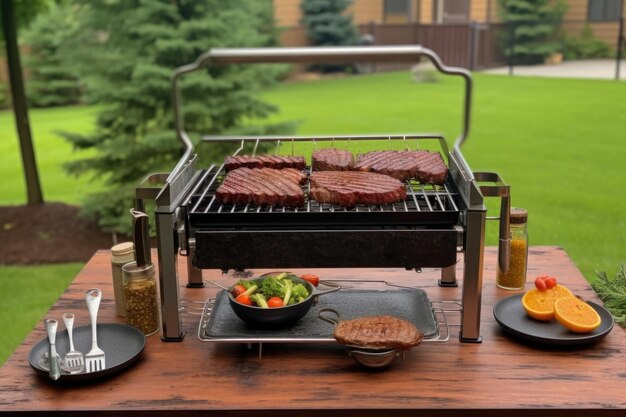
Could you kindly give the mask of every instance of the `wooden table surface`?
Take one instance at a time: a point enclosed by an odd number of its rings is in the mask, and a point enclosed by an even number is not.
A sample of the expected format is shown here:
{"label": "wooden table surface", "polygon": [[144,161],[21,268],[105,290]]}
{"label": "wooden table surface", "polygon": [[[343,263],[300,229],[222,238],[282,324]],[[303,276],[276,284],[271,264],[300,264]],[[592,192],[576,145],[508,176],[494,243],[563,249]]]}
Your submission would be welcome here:
{"label": "wooden table surface", "polygon": [[[492,307],[497,301],[514,293],[495,287],[496,248],[486,248],[481,321],[482,344],[459,343],[455,326],[451,340],[441,343],[422,343],[385,370],[370,370],[359,366],[337,345],[263,345],[263,357],[259,359],[257,350],[238,344],[219,344],[200,341],[197,336],[198,316],[182,314],[187,336],[182,343],[163,343],[158,335],[149,337],[142,358],[130,368],[108,379],[89,383],[67,385],[57,384],[35,373],[28,363],[28,354],[33,345],[45,337],[43,324],[38,325],[0,370],[0,411],[8,414],[55,412],[59,415],[128,415],[279,416],[309,416],[323,414],[346,416],[566,416],[626,416],[626,339],[624,330],[616,325],[608,336],[594,345],[574,348],[547,348],[515,340],[503,332],[493,318]],[[98,322],[123,322],[114,312],[108,251],[98,251],[45,317],[61,319],[62,312],[76,312],[76,327],[90,322],[83,300],[85,289],[100,287],[104,294]],[[379,279],[425,289],[431,300],[460,300],[460,288],[437,287],[438,271],[415,272],[395,269],[338,269],[316,271],[322,278]],[[576,294],[593,301],[600,301],[566,253],[557,247],[531,247],[527,288],[532,287],[532,278],[542,273],[555,276]],[[184,265],[180,265],[181,299],[203,301],[217,293],[215,288],[187,289]],[[232,284],[232,278],[223,278],[219,271],[204,270],[204,278]]]}

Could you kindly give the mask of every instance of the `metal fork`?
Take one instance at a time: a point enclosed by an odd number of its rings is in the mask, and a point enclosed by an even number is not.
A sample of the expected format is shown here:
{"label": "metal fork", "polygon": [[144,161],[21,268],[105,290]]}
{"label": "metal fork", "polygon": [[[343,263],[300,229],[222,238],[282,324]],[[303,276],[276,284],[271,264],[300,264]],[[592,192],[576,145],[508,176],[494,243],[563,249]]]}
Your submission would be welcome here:
{"label": "metal fork", "polygon": [[74,314],[70,313],[63,313],[63,320],[68,333],[69,342],[70,346],[70,351],[65,354],[64,358],[65,366],[61,368],[67,372],[72,373],[78,373],[83,371],[85,363],[84,360],[84,356],[82,352],[75,350],[73,339],[73,332]]}
{"label": "metal fork", "polygon": [[90,289],[86,291],[86,300],[90,316],[92,331],[92,347],[85,357],[86,363],[86,372],[89,373],[104,370],[105,368],[105,352],[97,346],[97,315],[102,295],[100,289]]}

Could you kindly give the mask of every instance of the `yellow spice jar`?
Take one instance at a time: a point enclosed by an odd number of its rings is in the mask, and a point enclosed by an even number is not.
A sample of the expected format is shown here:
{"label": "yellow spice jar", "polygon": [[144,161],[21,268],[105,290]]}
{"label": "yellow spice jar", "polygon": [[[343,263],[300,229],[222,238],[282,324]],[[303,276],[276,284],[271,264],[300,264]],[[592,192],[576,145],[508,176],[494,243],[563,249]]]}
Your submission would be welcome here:
{"label": "yellow spice jar", "polygon": [[510,231],[511,239],[510,246],[511,248],[509,269],[505,274],[500,268],[498,263],[496,282],[498,287],[509,290],[519,290],[525,287],[527,271],[528,247],[528,239],[527,224],[528,214],[526,210],[521,208],[512,208],[510,214]]}

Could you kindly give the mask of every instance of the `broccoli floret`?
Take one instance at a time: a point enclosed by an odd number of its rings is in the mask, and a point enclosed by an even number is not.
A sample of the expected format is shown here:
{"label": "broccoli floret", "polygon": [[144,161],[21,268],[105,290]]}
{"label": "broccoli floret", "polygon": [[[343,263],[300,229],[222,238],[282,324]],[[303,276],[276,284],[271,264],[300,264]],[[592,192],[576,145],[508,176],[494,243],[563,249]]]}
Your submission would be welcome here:
{"label": "broccoli floret", "polygon": [[285,295],[287,289],[286,284],[286,280],[280,279],[276,277],[268,277],[263,280],[261,287],[261,290],[265,295],[268,299],[274,297],[279,297],[282,299]]}
{"label": "broccoli floret", "polygon": [[309,292],[305,286],[303,284],[299,283],[294,286],[292,290],[292,295],[291,299],[288,304],[295,304],[299,303],[303,301],[309,296]]}
{"label": "broccoli floret", "polygon": [[250,296],[250,299],[256,303],[259,307],[264,308],[269,308],[268,303],[267,305],[267,300],[262,293],[257,293]]}

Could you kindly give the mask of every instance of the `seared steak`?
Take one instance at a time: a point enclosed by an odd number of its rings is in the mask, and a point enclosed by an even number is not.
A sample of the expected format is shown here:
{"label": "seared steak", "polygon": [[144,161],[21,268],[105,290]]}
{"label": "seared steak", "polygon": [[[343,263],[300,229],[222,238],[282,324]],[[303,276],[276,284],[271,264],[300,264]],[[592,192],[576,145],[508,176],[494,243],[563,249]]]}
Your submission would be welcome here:
{"label": "seared steak", "polygon": [[441,185],[445,184],[448,174],[448,169],[441,156],[438,152],[429,152],[423,151],[418,158],[418,165],[417,178],[419,182]]}
{"label": "seared steak", "polygon": [[310,197],[321,203],[339,204],[345,207],[351,207],[357,204],[386,204],[404,200],[406,196],[405,185],[400,181],[386,175],[368,172],[348,171],[315,171],[311,174],[310,183]]}
{"label": "seared steak", "polygon": [[306,165],[304,157],[300,156],[267,155],[259,155],[255,156],[243,155],[237,155],[235,156],[227,156],[224,163],[226,171],[230,171],[235,169],[244,167],[249,168],[271,168],[278,169],[289,168],[304,169]]}
{"label": "seared steak", "polygon": [[316,171],[339,171],[350,170],[353,164],[354,160],[352,153],[350,151],[333,148],[324,148],[314,152],[312,156],[312,168]]}
{"label": "seared steak", "polygon": [[304,202],[304,194],[299,184],[302,180],[302,176],[306,179],[304,173],[294,169],[286,169],[280,170],[269,168],[240,168],[228,172],[215,194],[216,200],[221,203],[243,205],[249,204],[262,205],[302,206]]}
{"label": "seared steak", "polygon": [[374,151],[365,154],[359,155],[352,169],[360,171],[375,172],[391,176],[402,181],[415,178],[424,183],[443,184],[447,178],[448,170],[441,156],[438,152],[421,151]]}
{"label": "seared steak", "polygon": [[391,316],[370,316],[347,320],[339,321],[334,333],[335,339],[346,345],[374,349],[394,349],[402,351],[408,350],[415,346],[420,344],[423,338],[423,333],[411,323],[405,320]]}

